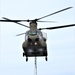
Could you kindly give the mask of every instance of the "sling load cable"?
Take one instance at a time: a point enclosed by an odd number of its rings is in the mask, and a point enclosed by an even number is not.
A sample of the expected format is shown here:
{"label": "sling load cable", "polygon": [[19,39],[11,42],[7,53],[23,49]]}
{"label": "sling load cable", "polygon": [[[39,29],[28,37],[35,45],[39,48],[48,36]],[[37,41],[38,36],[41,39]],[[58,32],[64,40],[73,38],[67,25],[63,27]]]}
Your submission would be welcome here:
{"label": "sling load cable", "polygon": [[34,75],[37,75],[37,57],[35,57],[35,64],[34,62],[35,66]]}

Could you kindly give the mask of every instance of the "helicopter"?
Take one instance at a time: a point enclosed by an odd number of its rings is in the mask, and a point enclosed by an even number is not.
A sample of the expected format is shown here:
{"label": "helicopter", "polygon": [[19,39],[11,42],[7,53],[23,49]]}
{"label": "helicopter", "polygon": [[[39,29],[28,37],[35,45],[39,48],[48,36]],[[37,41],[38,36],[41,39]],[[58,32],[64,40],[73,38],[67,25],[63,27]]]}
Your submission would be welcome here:
{"label": "helicopter", "polygon": [[[30,29],[24,33],[19,34],[16,36],[19,36],[25,34],[25,40],[22,45],[23,51],[23,57],[26,56],[26,63],[28,61],[28,57],[36,57],[45,56],[45,60],[47,61],[48,60],[47,55],[48,57],[47,46],[46,40],[47,42],[47,40],[45,36],[44,36],[42,31],[40,30],[49,29],[47,30],[52,30],[62,28],[70,27],[75,26],[75,24],[64,25],[60,26],[53,27],[41,28],[38,29],[37,26],[38,25],[37,22],[55,22],[53,21],[39,21],[42,19],[53,15],[58,13],[72,8],[73,7],[69,7],[65,8],[61,10],[55,12],[42,17],[31,20],[27,19],[29,20],[12,20],[5,17],[2,18],[5,20],[0,20],[0,22],[12,22],[20,25],[26,27]],[[29,26],[19,23],[20,22],[29,22]]]}

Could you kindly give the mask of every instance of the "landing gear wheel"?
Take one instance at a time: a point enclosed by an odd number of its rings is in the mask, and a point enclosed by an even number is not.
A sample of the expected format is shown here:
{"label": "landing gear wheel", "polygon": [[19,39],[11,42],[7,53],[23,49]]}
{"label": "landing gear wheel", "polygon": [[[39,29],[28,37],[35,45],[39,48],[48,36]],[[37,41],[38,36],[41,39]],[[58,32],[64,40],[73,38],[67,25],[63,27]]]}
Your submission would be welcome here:
{"label": "landing gear wheel", "polygon": [[45,60],[47,61],[48,60],[46,55]]}
{"label": "landing gear wheel", "polygon": [[26,63],[28,61],[28,57],[26,57]]}
{"label": "landing gear wheel", "polygon": [[25,53],[23,53],[23,58],[25,55]]}

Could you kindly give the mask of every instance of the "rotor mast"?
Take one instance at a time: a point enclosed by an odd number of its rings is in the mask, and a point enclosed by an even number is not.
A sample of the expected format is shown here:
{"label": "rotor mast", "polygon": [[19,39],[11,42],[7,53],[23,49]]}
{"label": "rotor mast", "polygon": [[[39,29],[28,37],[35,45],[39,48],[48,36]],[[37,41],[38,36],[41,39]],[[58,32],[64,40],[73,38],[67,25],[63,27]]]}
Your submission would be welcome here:
{"label": "rotor mast", "polygon": [[34,19],[32,22],[31,20],[29,24],[30,26],[30,30],[31,32],[35,32],[37,29],[37,23]]}

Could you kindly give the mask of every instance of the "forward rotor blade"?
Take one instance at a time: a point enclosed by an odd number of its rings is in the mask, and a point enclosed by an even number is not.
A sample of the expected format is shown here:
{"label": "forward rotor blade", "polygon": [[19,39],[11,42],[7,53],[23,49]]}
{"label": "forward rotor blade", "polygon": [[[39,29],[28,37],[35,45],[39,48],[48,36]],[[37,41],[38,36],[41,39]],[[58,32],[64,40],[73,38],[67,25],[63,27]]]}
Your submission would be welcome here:
{"label": "forward rotor blade", "polygon": [[24,34],[26,33],[22,33],[17,35],[15,36],[19,36]]}
{"label": "forward rotor blade", "polygon": [[0,22],[9,22],[11,21],[5,20],[0,20]]}
{"label": "forward rotor blade", "polygon": [[[0,20],[2,22],[18,22],[27,21],[25,20],[10,20],[12,21],[8,20]],[[5,18],[4,17],[4,19],[5,19]]]}
{"label": "forward rotor blade", "polygon": [[30,28],[30,27],[20,23],[18,23],[18,21],[8,19],[8,18],[3,17],[3,19],[6,19],[4,20],[0,20],[2,22],[13,22],[20,25],[25,27]]}
{"label": "forward rotor blade", "polygon": [[58,23],[55,21],[36,21],[39,22],[45,22],[48,23],[46,22],[53,23]]}
{"label": "forward rotor blade", "polygon": [[70,25],[58,26],[54,27],[42,28],[37,29],[39,30],[49,29],[50,30],[63,28],[75,26],[75,24],[70,24]]}
{"label": "forward rotor blade", "polygon": [[60,10],[50,14],[37,19],[38,20],[42,19],[47,17],[58,13],[69,9],[73,7],[67,7],[67,8]]}
{"label": "forward rotor blade", "polygon": [[0,20],[2,22],[14,22],[12,21],[17,22],[26,22],[24,21],[29,22],[32,20],[27,19],[29,20],[11,20],[7,18],[4,17],[2,18],[7,20]]}

